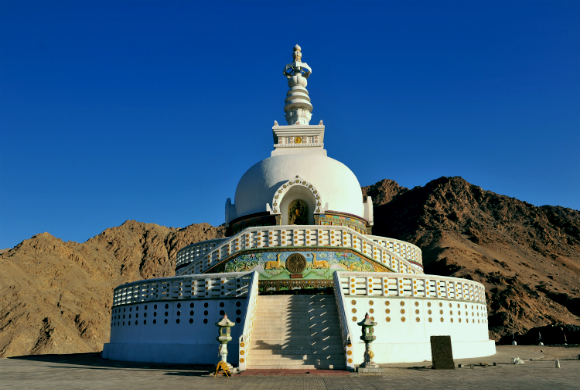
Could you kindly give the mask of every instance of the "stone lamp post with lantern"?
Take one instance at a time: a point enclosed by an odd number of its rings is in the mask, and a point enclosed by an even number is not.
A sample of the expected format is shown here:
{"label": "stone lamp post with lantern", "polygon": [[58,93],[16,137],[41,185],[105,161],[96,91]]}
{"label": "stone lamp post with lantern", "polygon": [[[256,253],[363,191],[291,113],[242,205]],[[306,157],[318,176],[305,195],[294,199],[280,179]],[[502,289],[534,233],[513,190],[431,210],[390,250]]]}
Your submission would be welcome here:
{"label": "stone lamp post with lantern", "polygon": [[235,326],[235,324],[227,318],[227,314],[224,314],[223,318],[219,322],[214,323],[219,329],[219,333],[216,339],[220,344],[218,351],[218,354],[221,358],[216,367],[216,374],[213,376],[215,377],[221,368],[228,377],[230,373],[235,373],[235,369],[227,361],[227,343],[232,340],[231,333],[231,327]]}
{"label": "stone lamp post with lantern", "polygon": [[374,358],[374,354],[372,351],[371,343],[376,340],[376,336],[374,336],[374,327],[378,324],[372,321],[367,312],[365,318],[357,324],[361,326],[362,334],[360,338],[365,344],[364,362],[358,367],[357,371],[360,373],[380,373],[384,370],[377,365],[372,359]]}

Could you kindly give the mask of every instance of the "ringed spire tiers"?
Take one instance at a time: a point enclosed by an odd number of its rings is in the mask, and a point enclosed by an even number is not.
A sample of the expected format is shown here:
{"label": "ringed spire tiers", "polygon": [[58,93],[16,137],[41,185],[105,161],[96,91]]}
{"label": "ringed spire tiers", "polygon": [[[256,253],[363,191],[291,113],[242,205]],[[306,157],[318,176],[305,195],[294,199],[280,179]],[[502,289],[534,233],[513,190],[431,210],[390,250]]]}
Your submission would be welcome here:
{"label": "ringed spire tiers", "polygon": [[312,106],[309,94],[306,88],[307,84],[307,80],[311,74],[312,70],[307,63],[301,62],[302,58],[301,48],[297,43],[294,47],[293,57],[294,61],[286,65],[283,74],[288,80],[289,91],[285,100],[285,117],[288,125],[308,125],[312,115]]}

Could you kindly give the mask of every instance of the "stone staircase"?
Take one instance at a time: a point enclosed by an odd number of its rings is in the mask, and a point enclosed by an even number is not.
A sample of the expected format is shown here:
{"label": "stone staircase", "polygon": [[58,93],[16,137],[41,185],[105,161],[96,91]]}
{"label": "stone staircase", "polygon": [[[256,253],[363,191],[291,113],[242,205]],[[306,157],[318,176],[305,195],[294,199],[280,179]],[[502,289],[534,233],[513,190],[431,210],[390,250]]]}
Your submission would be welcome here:
{"label": "stone staircase", "polygon": [[258,296],[257,307],[254,323],[251,346],[248,352],[248,369],[301,369],[308,368],[331,369],[346,369],[339,319],[334,295],[272,295],[270,296]]}

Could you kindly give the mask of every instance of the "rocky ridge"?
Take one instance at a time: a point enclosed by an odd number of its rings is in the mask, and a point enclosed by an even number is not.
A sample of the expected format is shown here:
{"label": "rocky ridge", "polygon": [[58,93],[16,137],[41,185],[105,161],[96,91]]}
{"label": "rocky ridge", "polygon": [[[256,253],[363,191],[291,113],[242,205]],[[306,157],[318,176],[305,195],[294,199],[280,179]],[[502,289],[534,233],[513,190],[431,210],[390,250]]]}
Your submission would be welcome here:
{"label": "rocky ridge", "polygon": [[[484,283],[487,293],[490,335],[497,340],[513,332],[523,334],[531,328],[555,324],[580,325],[580,211],[556,206],[537,207],[522,201],[481,189],[459,177],[441,177],[423,186],[409,190],[389,181],[384,181],[377,194],[380,202],[375,202],[373,234],[401,239],[418,245],[422,250],[426,273],[467,278]],[[377,185],[366,187],[364,192],[372,194]],[[383,191],[386,195],[383,202],[380,196]]]}
{"label": "rocky ridge", "polygon": [[104,342],[108,342],[112,294],[115,287],[121,284],[137,280],[174,275],[176,250],[191,243],[224,236],[224,229],[206,224],[192,225],[182,229],[165,227],[133,221],[128,221],[120,226],[109,229],[83,243],[65,242],[47,233],[38,234],[0,255],[0,357],[55,353],[59,354],[100,351]]}

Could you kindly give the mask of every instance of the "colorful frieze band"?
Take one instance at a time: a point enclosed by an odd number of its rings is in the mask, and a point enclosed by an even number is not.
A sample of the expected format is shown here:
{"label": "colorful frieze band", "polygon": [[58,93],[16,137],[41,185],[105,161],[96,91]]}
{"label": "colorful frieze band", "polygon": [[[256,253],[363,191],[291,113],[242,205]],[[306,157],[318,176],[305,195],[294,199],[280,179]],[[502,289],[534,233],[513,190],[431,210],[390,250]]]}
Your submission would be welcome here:
{"label": "colorful frieze band", "polygon": [[339,271],[384,272],[392,272],[394,271],[350,250],[325,248],[321,250],[310,248],[299,249],[295,248],[283,248],[281,249],[257,250],[249,250],[239,253],[210,269],[206,273],[258,271],[260,281],[271,280],[332,280],[334,272]]}
{"label": "colorful frieze band", "polygon": [[325,226],[345,226],[350,228],[362,234],[371,234],[372,230],[368,223],[364,219],[348,214],[342,213],[328,212],[328,210],[325,214],[315,215],[315,224]]}
{"label": "colorful frieze band", "polygon": [[[314,214],[314,224],[324,226],[346,226],[362,234],[372,234],[372,229],[366,220],[349,214],[328,211],[323,214]],[[230,231],[228,235],[236,234],[245,229],[250,227],[273,226],[280,226],[282,223],[281,215],[271,215],[267,213],[258,213],[235,220],[230,223]]]}

